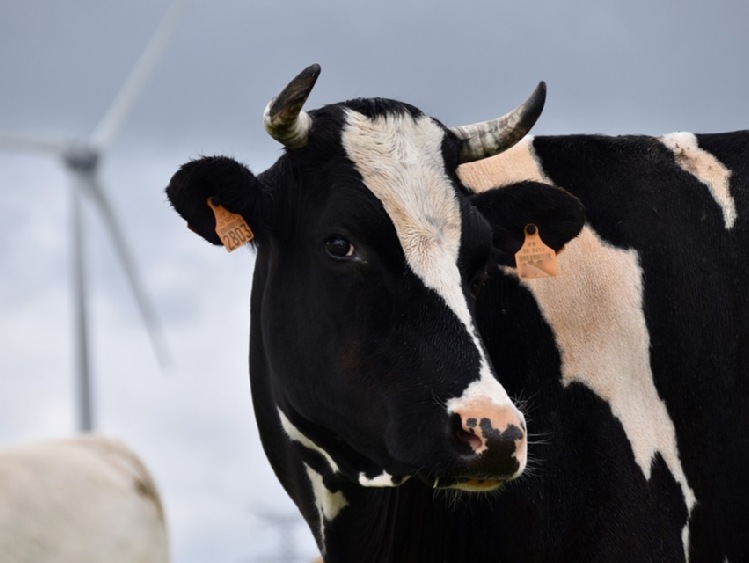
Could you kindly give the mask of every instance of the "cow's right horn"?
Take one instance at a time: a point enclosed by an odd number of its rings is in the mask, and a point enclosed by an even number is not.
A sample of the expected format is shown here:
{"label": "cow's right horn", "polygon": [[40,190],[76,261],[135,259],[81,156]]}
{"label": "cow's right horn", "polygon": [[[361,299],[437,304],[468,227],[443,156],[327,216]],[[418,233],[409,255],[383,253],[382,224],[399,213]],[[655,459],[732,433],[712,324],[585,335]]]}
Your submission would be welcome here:
{"label": "cow's right horn", "polygon": [[523,138],[531,129],[542,112],[546,95],[546,86],[544,82],[540,82],[529,98],[522,104],[503,116],[496,119],[466,126],[454,127],[449,129],[463,142],[459,157],[461,163],[476,161],[491,156],[498,154],[510,148]]}
{"label": "cow's right horn", "polygon": [[274,98],[267,105],[264,112],[264,125],[267,132],[275,139],[291,150],[304,147],[307,143],[312,124],[312,119],[307,112],[301,111],[321,71],[321,67],[317,64],[313,64],[302,71]]}

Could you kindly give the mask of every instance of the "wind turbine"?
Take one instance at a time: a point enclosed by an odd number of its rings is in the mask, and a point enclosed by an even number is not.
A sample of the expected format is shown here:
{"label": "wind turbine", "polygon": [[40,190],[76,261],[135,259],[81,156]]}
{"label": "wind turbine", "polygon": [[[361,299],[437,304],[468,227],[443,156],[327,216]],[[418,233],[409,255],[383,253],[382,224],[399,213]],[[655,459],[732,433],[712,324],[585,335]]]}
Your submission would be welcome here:
{"label": "wind turbine", "polygon": [[254,510],[254,514],[266,524],[278,531],[278,550],[276,555],[267,555],[255,560],[259,561],[279,563],[296,563],[302,560],[309,560],[298,555],[294,538],[294,531],[303,521],[297,512],[280,512],[268,510]]}
{"label": "wind turbine", "polygon": [[75,357],[78,403],[78,431],[89,432],[94,429],[93,398],[89,346],[87,280],[86,276],[83,201],[86,197],[99,213],[110,235],[160,364],[165,365],[165,354],[155,313],[148,300],[116,214],[99,180],[99,164],[121,129],[128,114],[162,54],[174,30],[183,6],[183,0],[174,0],[151,39],[109,107],[90,136],[83,140],[39,138],[0,132],[0,148],[52,154],[62,160],[71,178],[71,220],[72,288],[73,294]]}

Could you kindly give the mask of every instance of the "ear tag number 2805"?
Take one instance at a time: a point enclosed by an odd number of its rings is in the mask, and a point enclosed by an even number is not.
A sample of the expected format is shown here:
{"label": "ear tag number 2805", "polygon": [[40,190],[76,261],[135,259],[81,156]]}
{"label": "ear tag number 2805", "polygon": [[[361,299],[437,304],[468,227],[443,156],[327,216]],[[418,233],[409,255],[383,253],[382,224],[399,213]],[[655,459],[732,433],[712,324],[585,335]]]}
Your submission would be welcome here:
{"label": "ear tag number 2805", "polygon": [[525,239],[521,248],[515,255],[517,271],[520,278],[529,279],[557,276],[557,263],[556,252],[551,248],[544,244],[540,237],[538,229],[534,224],[525,225]]}
{"label": "ear tag number 2805", "polygon": [[208,198],[207,203],[214,213],[216,226],[215,230],[225,248],[230,252],[251,241],[255,237],[249,226],[244,220],[242,216],[230,212],[222,206],[214,204],[212,198]]}

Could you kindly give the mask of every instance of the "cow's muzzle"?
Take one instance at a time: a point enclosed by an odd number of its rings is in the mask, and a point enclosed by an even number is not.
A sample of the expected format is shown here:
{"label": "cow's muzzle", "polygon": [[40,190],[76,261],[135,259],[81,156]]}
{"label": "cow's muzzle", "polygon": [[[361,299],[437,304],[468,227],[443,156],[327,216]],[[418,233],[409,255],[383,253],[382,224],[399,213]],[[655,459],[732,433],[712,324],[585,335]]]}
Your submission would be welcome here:
{"label": "cow's muzzle", "polygon": [[480,481],[491,481],[504,482],[518,477],[524,470],[527,458],[527,435],[524,417],[511,403],[499,405],[484,398],[474,398],[462,401],[451,408],[449,414],[448,430],[452,447],[459,457],[466,471],[467,488],[474,480],[477,489],[492,485]]}

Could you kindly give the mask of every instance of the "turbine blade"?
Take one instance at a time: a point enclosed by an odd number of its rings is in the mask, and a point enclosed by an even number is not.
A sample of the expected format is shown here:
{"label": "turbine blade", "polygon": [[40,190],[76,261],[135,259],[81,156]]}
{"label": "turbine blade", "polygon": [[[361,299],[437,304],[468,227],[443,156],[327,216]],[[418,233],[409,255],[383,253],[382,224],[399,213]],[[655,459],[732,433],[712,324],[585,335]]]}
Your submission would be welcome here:
{"label": "turbine blade", "polygon": [[91,139],[93,145],[102,150],[106,149],[113,141],[123,124],[126,117],[146,83],[170,39],[183,8],[184,0],[174,0],[169,8],[152,38],[142,53],[107,111],[95,129]]}
{"label": "turbine blade", "polygon": [[146,327],[159,364],[163,370],[170,364],[168,351],[164,343],[157,316],[148,299],[137,268],[126,243],[125,237],[112,207],[103,189],[94,176],[89,175],[85,187],[87,193],[95,204],[110,235],[132,291],[142,319]]}
{"label": "turbine blade", "polygon": [[39,137],[35,137],[21,134],[9,133],[0,131],[0,149],[4,149],[27,152],[48,153],[59,155],[68,151],[72,143],[59,139]]}

